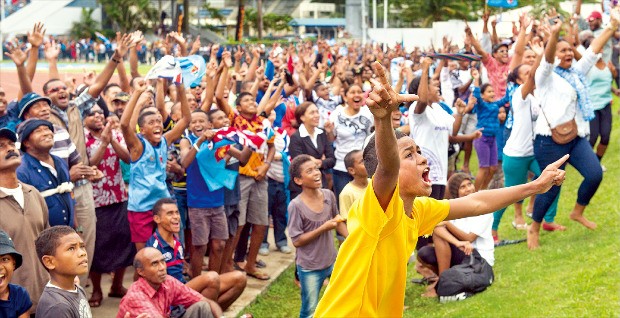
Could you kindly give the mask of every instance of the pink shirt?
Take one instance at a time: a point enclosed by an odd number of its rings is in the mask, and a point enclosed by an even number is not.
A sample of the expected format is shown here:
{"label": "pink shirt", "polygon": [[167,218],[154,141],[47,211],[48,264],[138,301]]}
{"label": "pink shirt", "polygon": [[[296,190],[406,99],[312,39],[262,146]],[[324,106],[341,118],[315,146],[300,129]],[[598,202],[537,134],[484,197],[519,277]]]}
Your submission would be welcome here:
{"label": "pink shirt", "polygon": [[166,279],[156,291],[149,283],[142,277],[132,284],[123,298],[120,303],[117,318],[123,318],[128,311],[131,317],[135,317],[140,314],[144,313],[148,314],[150,318],[169,317],[170,313],[170,306],[175,306],[182,305],[187,308],[199,301],[205,299],[201,294],[188,287],[170,275],[167,275]]}
{"label": "pink shirt", "polygon": [[491,54],[487,54],[488,58],[486,60],[483,64],[487,70],[489,81],[494,90],[495,94],[495,99],[501,99],[505,95],[506,91],[507,81],[507,77],[510,71],[509,67],[513,57],[511,55],[506,64],[502,64],[495,59]]}
{"label": "pink shirt", "polygon": [[[111,144],[108,145],[102,159],[97,168],[103,172],[104,177],[93,185],[93,191],[95,207],[100,207],[128,201],[127,193],[123,179],[120,164],[120,159],[114,150]],[[89,159],[93,156],[101,144],[101,141],[90,133],[86,128],[85,130],[86,148]],[[126,147],[123,135],[113,130],[112,136],[121,146]]]}

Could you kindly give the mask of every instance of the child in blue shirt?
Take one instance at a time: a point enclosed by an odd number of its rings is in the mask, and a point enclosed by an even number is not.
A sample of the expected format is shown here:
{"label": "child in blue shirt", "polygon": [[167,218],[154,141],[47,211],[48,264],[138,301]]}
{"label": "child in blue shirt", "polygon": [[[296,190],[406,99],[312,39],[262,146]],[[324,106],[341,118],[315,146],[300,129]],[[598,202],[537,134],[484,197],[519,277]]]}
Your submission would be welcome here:
{"label": "child in blue shirt", "polygon": [[30,297],[26,289],[19,285],[9,284],[14,271],[22,265],[22,258],[21,254],[17,252],[11,239],[6,232],[0,230],[0,317],[15,318],[19,317],[24,318],[29,317],[32,304]]}
{"label": "child in blue shirt", "polygon": [[486,189],[497,169],[498,161],[498,156],[497,135],[503,133],[498,117],[499,109],[505,106],[509,100],[509,95],[507,94],[499,100],[495,100],[495,93],[493,88],[488,82],[480,86],[480,73],[476,70],[472,70],[472,76],[474,79],[474,88],[473,95],[477,100],[474,110],[477,114],[478,121],[476,129],[482,129],[482,137],[473,141],[478,157],[479,169],[475,181],[476,191]]}

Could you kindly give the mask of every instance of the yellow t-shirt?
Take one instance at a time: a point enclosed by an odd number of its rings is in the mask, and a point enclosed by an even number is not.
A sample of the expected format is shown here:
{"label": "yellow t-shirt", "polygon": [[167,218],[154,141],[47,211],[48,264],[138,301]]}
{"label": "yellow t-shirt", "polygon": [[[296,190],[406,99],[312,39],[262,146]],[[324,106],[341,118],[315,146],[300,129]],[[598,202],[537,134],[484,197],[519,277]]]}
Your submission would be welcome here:
{"label": "yellow t-shirt", "polygon": [[[340,215],[344,217],[344,218],[348,218],[348,214],[350,209],[353,205],[353,203],[357,201],[365,192],[367,187],[361,188],[355,185],[350,181],[342,190],[339,196],[339,209]],[[370,178],[368,181],[370,185]]]}
{"label": "yellow t-shirt", "polygon": [[329,284],[315,311],[315,317],[402,317],[403,311],[408,259],[415,248],[418,236],[430,235],[437,224],[446,218],[449,212],[449,203],[446,199],[440,201],[425,197],[416,198],[413,205],[412,218],[406,216],[397,186],[387,208],[384,213],[377,199],[371,182],[363,195],[353,206],[349,212],[348,225],[349,235],[340,248]]}

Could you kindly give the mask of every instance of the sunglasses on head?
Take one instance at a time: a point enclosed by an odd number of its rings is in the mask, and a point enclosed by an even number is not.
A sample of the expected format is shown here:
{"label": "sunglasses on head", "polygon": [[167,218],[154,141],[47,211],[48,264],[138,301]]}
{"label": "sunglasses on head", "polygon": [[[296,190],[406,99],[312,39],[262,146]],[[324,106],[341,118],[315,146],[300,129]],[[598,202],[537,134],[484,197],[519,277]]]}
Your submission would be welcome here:
{"label": "sunglasses on head", "polygon": [[61,89],[63,90],[67,90],[67,87],[65,86],[59,86],[57,87],[52,88],[47,92],[50,94],[55,93],[61,90]]}

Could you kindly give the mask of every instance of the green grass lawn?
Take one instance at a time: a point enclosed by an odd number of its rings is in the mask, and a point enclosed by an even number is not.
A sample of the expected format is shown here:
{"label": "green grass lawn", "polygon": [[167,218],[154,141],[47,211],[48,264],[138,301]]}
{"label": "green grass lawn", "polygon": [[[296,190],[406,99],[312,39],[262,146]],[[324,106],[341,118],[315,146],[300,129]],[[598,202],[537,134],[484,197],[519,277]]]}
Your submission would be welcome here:
{"label": "green grass lawn", "polygon": [[[618,112],[618,99],[615,99],[613,110],[614,119],[611,142],[602,163],[607,167],[602,183],[586,211],[586,216],[598,224],[598,228],[592,231],[570,220],[568,216],[575,203],[577,188],[583,179],[576,170],[569,166],[560,199],[556,222],[567,226],[568,230],[564,232],[543,232],[541,236],[541,248],[535,251],[529,251],[525,243],[500,247],[495,250],[495,282],[488,290],[464,301],[440,305],[436,299],[426,299],[419,297],[424,291],[424,287],[407,282],[404,317],[605,317],[618,316],[620,311],[620,256],[618,249],[620,234],[620,206],[618,202],[620,183],[620,128]],[[250,312],[256,317],[293,317],[299,314],[300,302],[300,292],[293,282],[293,267],[286,271],[251,305],[242,312]],[[511,206],[506,212],[498,231],[502,239],[514,239],[525,238],[525,231],[515,231],[511,225],[513,210]],[[419,276],[410,264],[408,272],[408,280]],[[471,168],[478,165],[472,157]]]}

